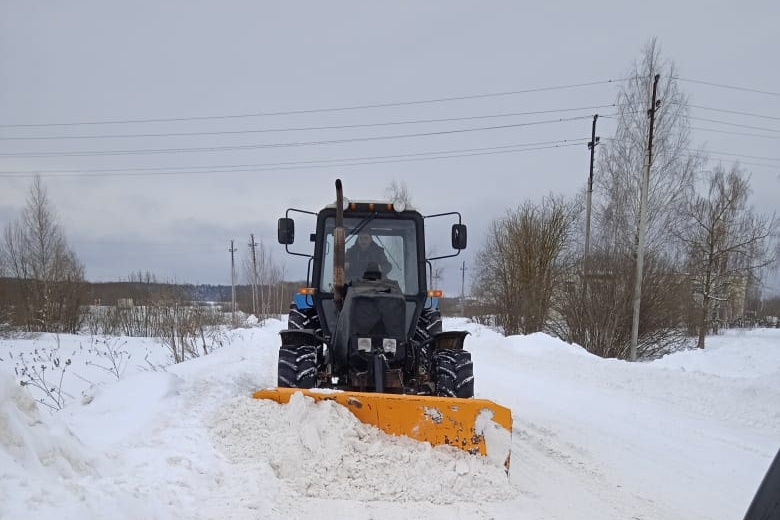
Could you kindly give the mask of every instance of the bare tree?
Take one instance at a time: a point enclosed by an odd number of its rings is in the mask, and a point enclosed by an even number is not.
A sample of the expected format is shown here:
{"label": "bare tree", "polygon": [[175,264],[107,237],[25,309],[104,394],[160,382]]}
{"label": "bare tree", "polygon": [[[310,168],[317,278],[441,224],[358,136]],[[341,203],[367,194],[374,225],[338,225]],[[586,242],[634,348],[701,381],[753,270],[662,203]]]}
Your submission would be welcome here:
{"label": "bare tree", "polygon": [[[595,181],[593,249],[595,253],[589,264],[588,283],[584,284],[577,297],[589,314],[573,312],[569,333],[579,330],[575,335],[589,350],[623,355],[624,345],[617,343],[631,339],[622,332],[631,328],[633,299],[627,298],[624,289],[633,286],[636,274],[630,266],[636,265],[640,223],[640,187],[643,171],[646,167],[649,126],[648,110],[651,104],[654,76],[659,73],[658,96],[660,103],[655,112],[654,141],[648,196],[645,253],[646,262],[642,274],[642,296],[638,352],[648,352],[660,344],[668,345],[685,340],[671,316],[671,309],[658,309],[659,302],[675,302],[680,288],[678,283],[670,283],[678,269],[677,260],[681,255],[676,233],[684,226],[684,207],[692,195],[695,176],[702,159],[690,153],[690,133],[687,98],[679,88],[674,64],[661,58],[658,42],[653,39],[648,42],[618,96],[617,128],[614,137],[603,141]],[[604,345],[602,341],[614,341],[616,345]],[[589,288],[596,292],[586,293]]]}
{"label": "bare tree", "polygon": [[497,324],[504,329],[505,334],[528,333],[544,330],[556,289],[561,282],[562,271],[559,264],[570,239],[576,217],[575,207],[561,198],[549,196],[539,204],[528,202],[505,216],[492,222],[483,249],[478,252],[476,263],[478,293],[494,310]]}
{"label": "bare tree", "polygon": [[595,217],[602,246],[609,244],[610,249],[633,250],[638,239],[639,221],[640,184],[643,170],[646,166],[649,121],[647,114],[652,98],[653,77],[657,74],[661,75],[658,88],[658,99],[662,102],[656,111],[654,131],[653,157],[648,198],[647,249],[663,250],[668,243],[668,238],[682,223],[682,209],[692,193],[696,171],[700,168],[701,158],[690,153],[690,130],[687,98],[678,86],[676,69],[673,63],[662,60],[657,40],[653,39],[645,47],[641,61],[633,66],[627,83],[617,97],[618,114],[616,134],[603,145],[596,182],[598,188],[596,213]]}
{"label": "bare tree", "polygon": [[681,236],[687,250],[689,274],[699,303],[699,314],[695,324],[698,335],[698,348],[704,348],[706,334],[710,329],[715,316],[712,312],[733,297],[735,287],[740,288],[742,300],[747,296],[748,282],[753,274],[777,260],[775,255],[771,254],[768,246],[772,234],[776,232],[778,223],[775,217],[756,216],[748,205],[750,190],[749,182],[737,166],[733,166],[729,172],[717,165],[708,179],[708,195],[695,197],[689,205],[686,214],[690,222]]}
{"label": "bare tree", "polygon": [[58,223],[46,190],[37,176],[29,190],[26,206],[18,220],[8,225],[4,233],[4,252],[3,259],[10,276],[16,279],[23,302],[23,308],[18,309],[16,319],[30,330],[75,332],[79,326],[80,309],[84,296],[84,268],[72,250],[68,247],[63,230]]}
{"label": "bare tree", "polygon": [[404,181],[399,181],[393,180],[385,190],[385,196],[392,201],[402,201],[408,206],[412,205],[412,200],[410,191],[407,185]]}
{"label": "bare tree", "polygon": [[[633,289],[631,282],[635,271],[634,259],[629,255],[621,255],[599,248],[592,251],[590,256],[592,267],[587,274],[588,284],[584,285],[580,282],[581,270],[572,268],[555,301],[555,312],[549,323],[550,330],[566,341],[580,345],[593,354],[608,358],[629,359],[630,349]],[[664,255],[657,255],[652,252],[646,256],[643,283],[642,318],[639,329],[638,358],[651,359],[681,348],[685,342],[685,332],[681,327],[685,321],[690,292],[689,288],[677,274],[675,267]]]}
{"label": "bare tree", "polygon": [[254,281],[257,285],[257,311],[258,317],[265,317],[282,312],[287,302],[287,293],[283,288],[284,270],[274,261],[272,252],[265,246],[264,241],[256,242],[255,258],[253,262],[251,250],[243,260],[243,269],[247,282],[251,285]]}
{"label": "bare tree", "polygon": [[7,275],[7,270],[5,264],[5,256],[2,243],[0,241],[0,332],[1,332],[10,327],[13,315],[13,305],[11,298],[12,289],[5,278]]}

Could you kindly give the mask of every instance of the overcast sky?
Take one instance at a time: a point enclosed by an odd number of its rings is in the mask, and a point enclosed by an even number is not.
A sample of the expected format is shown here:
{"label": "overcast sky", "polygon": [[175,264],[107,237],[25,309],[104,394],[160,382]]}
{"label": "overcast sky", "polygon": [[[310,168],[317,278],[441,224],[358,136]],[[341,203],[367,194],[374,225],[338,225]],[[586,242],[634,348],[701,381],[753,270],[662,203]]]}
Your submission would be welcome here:
{"label": "overcast sky", "polygon": [[[459,293],[461,260],[470,265],[490,220],[528,199],[538,200],[549,192],[575,196],[586,184],[592,114],[600,113],[598,136],[611,136],[617,86],[650,38],[657,37],[663,57],[674,61],[692,105],[693,147],[708,149],[727,165],[738,158],[751,174],[755,209],[771,214],[780,198],[780,2],[770,1],[463,2],[459,1],[347,2],[169,1],[1,0],[0,13],[0,223],[4,227],[20,213],[34,171],[40,173],[74,250],[85,264],[88,280],[103,281],[126,278],[131,272],[150,271],[160,279],[196,283],[230,283],[230,239],[244,255],[251,232],[283,263],[289,260],[275,238],[276,219],[290,206],[315,210],[334,199],[333,180],[342,178],[347,198],[380,198],[391,181],[405,182],[422,213],[460,210],[469,227],[470,252],[446,265],[444,288]],[[290,263],[287,278],[305,277],[305,265]]]}

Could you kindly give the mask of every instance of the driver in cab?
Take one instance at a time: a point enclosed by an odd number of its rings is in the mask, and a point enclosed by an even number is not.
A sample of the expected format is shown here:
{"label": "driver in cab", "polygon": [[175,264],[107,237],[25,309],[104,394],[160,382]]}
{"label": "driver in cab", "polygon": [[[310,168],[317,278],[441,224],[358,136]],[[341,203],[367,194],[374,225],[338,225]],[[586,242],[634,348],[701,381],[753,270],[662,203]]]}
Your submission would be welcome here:
{"label": "driver in cab", "polygon": [[361,232],[358,236],[356,243],[346,251],[345,262],[345,266],[346,276],[348,280],[363,278],[366,269],[370,263],[374,263],[378,266],[382,276],[386,275],[392,267],[386,256],[383,248],[373,241],[372,236],[366,232]]}

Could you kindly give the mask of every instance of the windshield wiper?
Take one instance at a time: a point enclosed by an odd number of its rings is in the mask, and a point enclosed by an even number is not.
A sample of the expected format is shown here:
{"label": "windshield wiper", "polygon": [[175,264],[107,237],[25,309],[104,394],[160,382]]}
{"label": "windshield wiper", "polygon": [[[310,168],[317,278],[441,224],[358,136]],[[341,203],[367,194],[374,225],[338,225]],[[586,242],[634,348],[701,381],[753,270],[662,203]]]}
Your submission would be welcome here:
{"label": "windshield wiper", "polygon": [[345,236],[348,237],[346,238],[356,235],[371,221],[376,217],[377,213],[375,212],[369,215],[359,222],[357,226]]}

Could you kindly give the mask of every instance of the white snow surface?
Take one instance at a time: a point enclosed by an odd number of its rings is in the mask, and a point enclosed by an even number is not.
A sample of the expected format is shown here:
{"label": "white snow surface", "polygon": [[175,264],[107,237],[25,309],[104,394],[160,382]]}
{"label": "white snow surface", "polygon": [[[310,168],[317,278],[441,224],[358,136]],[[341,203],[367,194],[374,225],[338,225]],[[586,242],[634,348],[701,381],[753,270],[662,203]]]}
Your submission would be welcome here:
{"label": "white snow surface", "polygon": [[[202,358],[169,366],[164,348],[149,339],[41,335],[33,339],[0,340],[0,519],[301,519],[308,518],[377,519],[423,518],[432,519],[741,519],[767,467],[780,446],[780,329],[756,329],[707,338],[707,349],[677,353],[646,364],[601,359],[545,334],[507,337],[465,320],[445,319],[445,329],[469,330],[466,346],[473,354],[477,396],[510,407],[513,417],[511,472],[508,478],[501,467],[485,458],[388,435],[355,419],[346,409],[332,402],[315,403],[298,393],[287,406],[250,398],[252,391],[275,385],[279,333],[285,321],[273,320],[229,332],[224,347]],[[31,386],[21,387],[14,372],[21,357],[55,350],[72,360],[61,382],[68,405],[57,413],[36,402],[43,395]],[[94,344],[120,345],[130,357],[118,378],[97,365]]]}

